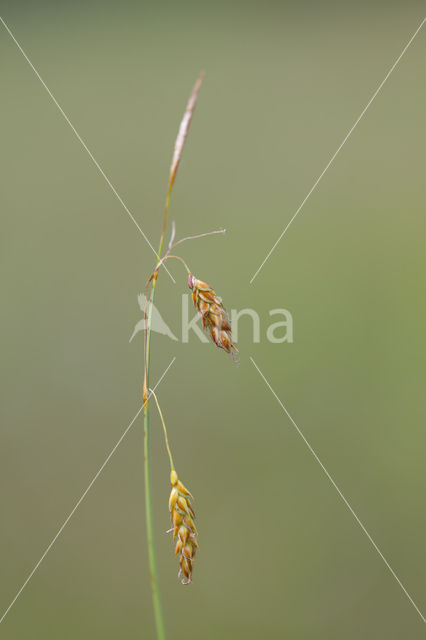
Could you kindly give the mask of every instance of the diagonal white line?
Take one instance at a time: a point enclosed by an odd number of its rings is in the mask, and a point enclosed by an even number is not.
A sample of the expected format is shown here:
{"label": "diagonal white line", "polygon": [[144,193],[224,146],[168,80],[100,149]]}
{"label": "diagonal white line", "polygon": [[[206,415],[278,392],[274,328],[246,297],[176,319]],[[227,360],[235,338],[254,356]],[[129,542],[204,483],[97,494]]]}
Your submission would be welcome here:
{"label": "diagonal white line", "polygon": [[[145,402],[139,409],[103,463],[77,502],[40,558],[3,614],[0,619],[1,624],[29,582],[34,575],[49,552],[63,531],[78,508],[83,501],[94,484],[119,446],[138,417],[145,406]],[[155,391],[175,361],[176,357],[173,358],[157,382],[153,389]],[[150,395],[149,393],[148,400]]]}
{"label": "diagonal white line", "polygon": [[[152,250],[158,259],[159,257],[157,252],[136,220],[102,168],[85,142],[76,129],[39,73],[2,17],[0,15],[0,21],[37,77],[45,89],[78,140],[81,144],[117,199]],[[163,265],[165,269],[174,283],[177,283],[164,264]]]}
{"label": "diagonal white line", "polygon": [[274,390],[252,357],[249,357],[252,363],[267,386],[293,425],[315,459],[318,463],[329,480],[369,540],[387,567],[390,572],[401,588],[417,612],[420,616],[424,623],[426,623],[426,619],[396,574],[373,539],[344,495],[302,432]]}
{"label": "diagonal white line", "polygon": [[290,226],[297,216],[327,171],[344,145],[347,141],[366,112],[405,53],[423,26],[426,18],[424,18],[384,78],[364,108],[335,152],[332,156],[322,172],[317,179],[280,235],[268,253],[259,267],[250,280],[251,285],[287,231]]}

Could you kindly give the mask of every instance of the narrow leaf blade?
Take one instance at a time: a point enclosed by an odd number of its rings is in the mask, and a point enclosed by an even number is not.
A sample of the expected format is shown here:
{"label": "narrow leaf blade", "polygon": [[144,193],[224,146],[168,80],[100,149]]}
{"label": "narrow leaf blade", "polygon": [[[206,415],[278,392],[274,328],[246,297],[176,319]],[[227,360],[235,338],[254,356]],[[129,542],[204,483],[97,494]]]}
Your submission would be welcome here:
{"label": "narrow leaf blade", "polygon": [[175,180],[183,149],[197,101],[199,91],[201,87],[204,77],[204,71],[199,76],[194,86],[188,101],[184,115],[180,125],[175,145],[170,171],[169,184],[169,194],[175,181]]}

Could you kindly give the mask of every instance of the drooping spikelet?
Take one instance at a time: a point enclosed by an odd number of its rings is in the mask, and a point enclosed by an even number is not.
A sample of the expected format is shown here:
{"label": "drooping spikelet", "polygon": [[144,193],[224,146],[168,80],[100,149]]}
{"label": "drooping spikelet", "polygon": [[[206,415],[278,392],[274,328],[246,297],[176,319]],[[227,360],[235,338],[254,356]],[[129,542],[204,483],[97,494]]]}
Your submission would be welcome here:
{"label": "drooping spikelet", "polygon": [[171,516],[173,539],[176,543],[175,548],[175,555],[178,555],[180,568],[178,576],[183,584],[189,584],[192,580],[193,562],[198,545],[197,540],[198,533],[194,524],[195,514],[190,503],[191,494],[179,480],[176,471],[172,469],[170,479],[172,488],[169,500],[169,509]]}
{"label": "drooping spikelet", "polygon": [[228,315],[222,303],[221,299],[207,283],[197,279],[191,274],[189,274],[188,281],[188,285],[192,292],[192,297],[194,305],[202,317],[203,328],[209,332],[214,343],[219,347],[232,354],[234,359],[235,353],[239,351],[232,342],[231,327],[228,320]]}

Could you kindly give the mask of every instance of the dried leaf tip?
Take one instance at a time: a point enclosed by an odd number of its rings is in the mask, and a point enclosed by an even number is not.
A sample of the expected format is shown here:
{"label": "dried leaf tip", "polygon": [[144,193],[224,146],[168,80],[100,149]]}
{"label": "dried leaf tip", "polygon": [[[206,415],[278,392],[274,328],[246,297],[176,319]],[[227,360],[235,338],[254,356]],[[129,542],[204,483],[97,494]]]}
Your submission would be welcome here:
{"label": "dried leaf tip", "polygon": [[231,327],[229,323],[229,318],[220,298],[208,284],[196,278],[193,274],[189,274],[188,279],[188,285],[192,292],[192,297],[194,305],[202,317],[203,328],[209,333],[216,346],[223,349],[228,353],[232,354],[234,361],[238,362],[235,353],[239,351],[236,346],[232,343],[232,338]]}
{"label": "dried leaf tip", "polygon": [[175,180],[185,141],[188,133],[198,96],[204,77],[205,73],[201,72],[194,86],[188,101],[184,115],[180,125],[174,149],[170,172],[169,185],[169,193]]}
{"label": "dried leaf tip", "polygon": [[188,584],[192,582],[193,561],[198,547],[197,539],[198,533],[194,524],[195,514],[190,502],[192,495],[179,480],[176,472],[173,468],[170,477],[172,487],[169,500],[169,509],[171,517],[173,537],[175,543],[175,553],[179,558],[179,572],[178,576],[183,584]]}

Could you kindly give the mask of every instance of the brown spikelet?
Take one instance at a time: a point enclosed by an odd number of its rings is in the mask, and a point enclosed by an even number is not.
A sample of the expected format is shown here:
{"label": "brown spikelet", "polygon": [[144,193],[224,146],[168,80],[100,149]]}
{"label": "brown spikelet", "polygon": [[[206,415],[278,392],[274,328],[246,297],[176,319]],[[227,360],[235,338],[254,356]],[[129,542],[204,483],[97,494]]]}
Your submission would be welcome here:
{"label": "brown spikelet", "polygon": [[198,547],[197,538],[198,534],[194,522],[195,514],[190,503],[191,494],[179,480],[176,471],[172,469],[170,479],[172,488],[169,500],[169,509],[171,516],[173,539],[175,543],[175,555],[178,555],[180,568],[178,576],[183,584],[188,584],[192,582],[193,561]]}
{"label": "brown spikelet", "polygon": [[222,301],[208,284],[195,278],[191,273],[188,278],[188,285],[192,292],[192,298],[195,307],[201,315],[203,327],[210,335],[214,343],[219,347],[232,354],[234,361],[236,361],[235,354],[238,350],[232,342],[231,327],[229,323],[228,315],[222,303]]}

